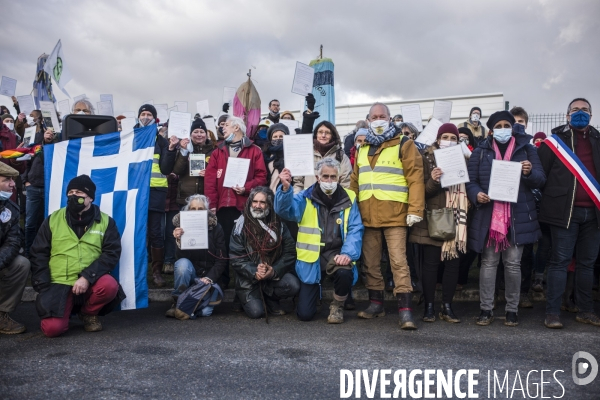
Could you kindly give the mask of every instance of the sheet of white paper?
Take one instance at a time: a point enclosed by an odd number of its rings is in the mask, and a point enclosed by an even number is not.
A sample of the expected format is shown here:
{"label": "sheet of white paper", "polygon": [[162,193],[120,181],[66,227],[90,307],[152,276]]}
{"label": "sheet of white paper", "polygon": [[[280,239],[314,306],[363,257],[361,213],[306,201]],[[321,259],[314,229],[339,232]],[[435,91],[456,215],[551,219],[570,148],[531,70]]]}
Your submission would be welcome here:
{"label": "sheet of white paper", "polygon": [[69,101],[69,99],[66,99],[59,102],[58,103],[58,107],[61,114],[61,116],[63,116],[70,113],[71,111]]}
{"label": "sheet of white paper", "polygon": [[472,153],[470,149],[468,147],[465,142],[461,142],[460,145],[462,149],[463,153],[464,156],[468,159],[469,159]]}
{"label": "sheet of white paper", "polygon": [[223,187],[228,187],[232,188],[237,186],[242,187],[244,186],[246,182],[249,169],[250,159],[229,157],[226,169],[224,178]]}
{"label": "sheet of white paper", "polygon": [[148,100],[145,101],[141,103],[143,104],[147,104],[154,105],[154,100],[152,99]]}
{"label": "sheet of white paper", "polygon": [[452,101],[435,100],[434,103],[433,114],[433,118],[437,119],[443,123],[447,123],[450,122],[451,118],[452,105]]}
{"label": "sheet of white paper", "polygon": [[441,127],[442,123],[436,119],[432,118],[425,128],[420,134],[415,141],[421,143],[423,143],[427,145],[431,145],[437,138],[438,129]]}
{"label": "sheet of white paper", "polygon": [[238,90],[234,87],[224,87],[223,94],[223,103],[229,103],[231,110],[233,106],[233,101],[235,94]]}
{"label": "sheet of white paper", "polygon": [[113,95],[111,94],[100,94],[100,100],[101,102],[106,101],[113,101]]}
{"label": "sheet of white paper", "polygon": [[122,131],[123,132],[130,132],[134,130],[134,126],[136,125],[136,121],[135,118],[131,118],[127,117],[125,118],[120,120]]}
{"label": "sheet of white paper", "polygon": [[79,95],[73,98],[73,103],[75,104],[80,100],[85,99],[87,98],[86,94],[82,94],[80,95]]}
{"label": "sheet of white paper", "polygon": [[177,110],[175,111],[182,112],[188,112],[188,102],[186,101],[175,101],[174,104],[177,108]]}
{"label": "sheet of white paper", "polygon": [[195,154],[191,153],[190,155],[189,153],[189,175],[192,176],[199,176],[199,172],[205,169],[206,164],[205,163],[205,154]]}
{"label": "sheet of white paper", "polygon": [[169,116],[168,137],[175,136],[181,139],[189,138],[191,122],[191,113],[186,113],[174,111],[170,112]]}
{"label": "sheet of white paper", "polygon": [[209,104],[208,100],[201,100],[203,101],[198,101],[196,102],[197,110],[201,117],[203,117],[207,115],[210,115],[209,108]]}
{"label": "sheet of white paper", "polygon": [[36,125],[31,127],[25,128],[25,131],[23,137],[23,146],[25,147],[29,146],[29,145],[33,139],[37,129]]}
{"label": "sheet of white paper", "polygon": [[470,182],[466,163],[461,146],[457,145],[443,149],[434,150],[434,156],[436,161],[437,167],[442,170],[442,174],[440,182],[442,187],[444,188],[462,183]]}
{"label": "sheet of white paper", "polygon": [[56,112],[54,105],[54,103],[50,101],[40,101],[40,112],[41,110],[43,115],[45,113],[43,112],[49,113],[51,120],[52,125],[54,132],[60,132],[61,130]]}
{"label": "sheet of white paper", "polygon": [[284,161],[286,168],[290,170],[292,176],[312,176],[315,174],[314,157],[314,152],[313,139],[312,135],[298,135],[290,136],[286,135],[283,139]]}
{"label": "sheet of white paper", "polygon": [[101,101],[97,103],[97,107],[96,114],[98,115],[113,116],[113,112],[112,101]]}
{"label": "sheet of white paper", "polygon": [[161,124],[167,122],[168,118],[168,104],[155,104],[154,106],[157,112],[157,116],[159,119]]}
{"label": "sheet of white paper", "polygon": [[136,113],[133,111],[126,111],[120,114],[126,117],[126,118],[135,119],[136,117]]}
{"label": "sheet of white paper", "polygon": [[206,118],[202,118],[205,123],[207,130],[211,131],[216,139],[217,139],[218,134],[215,121],[214,118],[210,117]]}
{"label": "sheet of white paper", "polygon": [[518,199],[519,188],[521,179],[522,169],[522,165],[518,162],[514,162],[497,160],[493,160],[488,192],[490,199],[495,200],[516,203]]}
{"label": "sheet of white paper", "polygon": [[412,123],[418,130],[420,133],[423,129],[422,115],[419,104],[415,104],[411,105],[407,105],[401,106],[401,112],[403,117],[403,121]]}
{"label": "sheet of white paper", "polygon": [[0,95],[2,95],[10,97],[15,95],[17,80],[4,76],[2,76],[0,84]]}
{"label": "sheet of white paper", "polygon": [[292,93],[295,93],[304,96],[312,92],[313,85],[315,72],[314,68],[308,65],[298,62],[297,61],[292,88]]}
{"label": "sheet of white paper", "polygon": [[290,135],[295,135],[296,133],[295,129],[299,127],[299,121],[291,120],[286,120],[280,119],[280,121],[279,122],[287,126],[289,130]]}
{"label": "sheet of white paper", "polygon": [[198,210],[194,211],[180,211],[180,226],[184,232],[180,240],[182,250],[204,249],[208,249],[208,217],[207,210]]}
{"label": "sheet of white paper", "polygon": [[[27,115],[28,116],[30,115],[31,111],[35,110],[36,108],[33,98],[31,95],[25,95],[23,96],[17,96],[17,100],[19,104],[21,112]],[[66,109],[66,113],[70,112]]]}

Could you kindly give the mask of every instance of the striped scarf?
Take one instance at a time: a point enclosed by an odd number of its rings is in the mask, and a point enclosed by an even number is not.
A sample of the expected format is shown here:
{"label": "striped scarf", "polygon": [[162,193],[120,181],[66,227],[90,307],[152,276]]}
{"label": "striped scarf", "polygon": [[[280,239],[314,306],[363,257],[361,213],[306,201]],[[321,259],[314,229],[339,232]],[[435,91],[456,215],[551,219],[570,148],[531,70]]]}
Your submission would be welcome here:
{"label": "striped scarf", "polygon": [[459,252],[466,253],[467,235],[467,217],[468,201],[466,193],[465,184],[454,185],[450,186],[446,192],[446,207],[452,208],[455,222],[456,234],[454,238],[443,243],[442,248],[442,261],[457,258],[459,257]]}

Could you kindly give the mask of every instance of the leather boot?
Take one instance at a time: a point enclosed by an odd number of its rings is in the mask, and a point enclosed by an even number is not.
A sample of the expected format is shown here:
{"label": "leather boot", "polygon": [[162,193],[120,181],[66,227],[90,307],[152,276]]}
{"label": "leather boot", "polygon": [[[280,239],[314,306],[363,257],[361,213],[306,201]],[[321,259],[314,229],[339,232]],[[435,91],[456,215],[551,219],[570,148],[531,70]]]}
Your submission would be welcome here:
{"label": "leather boot", "polygon": [[575,272],[567,272],[567,280],[565,289],[562,301],[561,310],[570,312],[575,313],[580,312],[574,300],[575,288]]}
{"label": "leather boot", "polygon": [[399,323],[402,330],[416,330],[417,328],[412,315],[412,293],[398,293],[397,296],[400,321]]}
{"label": "leather boot", "polygon": [[434,322],[436,318],[435,315],[434,303],[426,303],[425,305],[423,318],[421,319],[425,322]]}
{"label": "leather boot", "polygon": [[165,281],[161,275],[161,271],[164,261],[164,248],[157,248],[151,247],[153,279],[154,283],[157,287],[161,288],[165,286]]}
{"label": "leather boot", "polygon": [[330,305],[330,313],[327,322],[330,324],[338,324],[343,323],[344,319],[344,301],[339,301],[334,299]]}
{"label": "leather boot", "polygon": [[363,311],[358,312],[357,315],[358,317],[366,319],[371,319],[377,317],[381,317],[385,316],[385,312],[383,304],[384,295],[382,290],[369,290],[368,291],[370,302],[369,306]]}
{"label": "leather boot", "polygon": [[442,306],[442,311],[439,315],[440,319],[444,320],[451,323],[460,323],[461,321],[454,313],[451,306],[451,303],[444,303]]}

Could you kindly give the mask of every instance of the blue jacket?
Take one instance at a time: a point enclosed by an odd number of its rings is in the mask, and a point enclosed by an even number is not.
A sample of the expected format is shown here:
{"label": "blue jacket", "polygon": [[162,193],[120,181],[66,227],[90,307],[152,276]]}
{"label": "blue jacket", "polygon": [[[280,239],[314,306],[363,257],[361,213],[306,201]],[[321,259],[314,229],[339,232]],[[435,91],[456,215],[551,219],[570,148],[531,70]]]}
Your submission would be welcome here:
{"label": "blue jacket", "polygon": [[[541,236],[541,231],[538,223],[535,200],[531,189],[538,189],[544,186],[546,178],[544,173],[535,147],[529,143],[533,137],[521,134],[514,136],[516,140],[515,148],[510,161],[520,162],[528,160],[533,166],[529,176],[521,175],[521,179],[517,203],[511,203],[511,222],[509,230],[509,240],[511,244],[523,245],[537,242]],[[473,151],[468,164],[468,170],[470,182],[466,184],[467,195],[470,201],[476,208],[468,229],[468,248],[480,254],[487,244],[493,209],[493,201],[483,204],[477,203],[477,196],[478,192],[488,193],[492,162],[495,158],[495,153],[492,146],[493,137],[488,137]]]}
{"label": "blue jacket", "polygon": [[[291,187],[285,193],[280,185],[276,191],[274,208],[276,213],[281,217],[290,221],[294,221],[299,223],[302,219],[307,203],[306,199],[311,199],[312,204],[317,210],[319,217],[319,224],[322,224],[322,219],[319,212],[319,204],[312,199],[312,195],[315,185],[312,186],[294,195]],[[348,219],[347,235],[344,234],[344,225],[343,210],[341,210],[339,218],[343,221],[340,225],[325,227],[319,226],[325,232],[331,229],[340,229],[343,243],[340,253],[349,256],[354,262],[360,258],[362,246],[362,240],[364,228],[358,205],[356,200],[351,207]],[[320,257],[315,263],[307,263],[296,259],[296,270],[298,277],[303,283],[310,284],[320,283],[321,275]],[[358,278],[358,272],[356,267],[353,262],[353,270],[354,276],[353,284],[355,284]]]}

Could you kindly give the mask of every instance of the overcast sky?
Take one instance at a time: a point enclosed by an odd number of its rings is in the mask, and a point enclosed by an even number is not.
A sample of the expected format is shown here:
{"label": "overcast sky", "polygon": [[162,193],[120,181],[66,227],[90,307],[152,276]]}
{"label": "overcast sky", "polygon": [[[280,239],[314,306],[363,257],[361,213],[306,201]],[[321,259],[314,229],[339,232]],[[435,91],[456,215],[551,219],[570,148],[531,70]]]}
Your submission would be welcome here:
{"label": "overcast sky", "polygon": [[[363,103],[379,100],[428,98],[481,93],[502,92],[511,105],[521,105],[531,113],[564,111],[572,97],[587,97],[594,107],[600,107],[600,43],[600,2],[572,0],[434,1],[357,1],[351,0],[321,1],[158,1],[62,1],[43,0],[39,1],[9,1],[2,5],[0,74],[17,79],[17,95],[27,94],[31,89],[38,55],[50,54],[58,39],[62,39],[65,59],[73,78],[66,88],[72,97],[85,93],[95,104],[101,93],[113,93],[116,112],[137,110],[143,101],[149,99],[172,106],[175,100],[187,100],[195,112],[195,101],[209,99],[212,114],[219,114],[223,86],[240,86],[250,67],[265,110],[270,99],[279,98],[283,109],[300,109],[302,98],[290,92],[296,60],[307,63],[318,55],[320,45],[324,44],[324,56],[332,58],[335,64],[336,105]],[[54,92],[59,100],[66,98],[54,84]],[[9,98],[0,97],[0,104],[9,105]]]}

